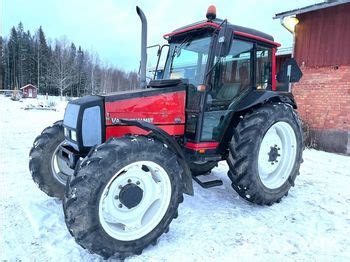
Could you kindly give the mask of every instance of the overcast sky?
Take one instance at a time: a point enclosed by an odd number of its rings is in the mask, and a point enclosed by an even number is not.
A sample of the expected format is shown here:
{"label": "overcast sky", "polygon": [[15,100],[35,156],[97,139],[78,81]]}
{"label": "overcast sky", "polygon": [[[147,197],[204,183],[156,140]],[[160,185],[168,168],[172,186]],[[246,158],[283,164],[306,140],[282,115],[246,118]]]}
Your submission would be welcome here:
{"label": "overcast sky", "polygon": [[134,7],[138,4],[146,14],[148,21],[148,45],[160,43],[165,43],[162,36],[178,27],[200,20],[205,19],[206,9],[211,4],[215,4],[217,8],[217,18],[227,18],[230,23],[257,29],[273,35],[276,41],[281,43],[284,48],[292,45],[292,35],[280,25],[279,20],[272,20],[273,14],[320,2],[319,0],[227,0],[223,1],[191,0],[164,0],[150,1],[126,0],[122,1],[112,0],[1,0],[1,35],[8,36],[11,27],[22,21],[26,30],[33,32],[41,25],[48,38],[59,38],[65,35],[68,39],[88,50],[92,50],[100,55],[100,60],[126,70],[133,70],[138,69],[140,53],[140,22]]}

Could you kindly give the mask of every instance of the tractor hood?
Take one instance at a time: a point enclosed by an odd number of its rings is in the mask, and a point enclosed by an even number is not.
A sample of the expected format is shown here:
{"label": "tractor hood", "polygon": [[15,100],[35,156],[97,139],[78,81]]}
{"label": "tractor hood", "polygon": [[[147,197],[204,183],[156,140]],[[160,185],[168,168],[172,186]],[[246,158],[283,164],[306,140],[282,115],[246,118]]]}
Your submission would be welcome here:
{"label": "tractor hood", "polygon": [[[121,136],[128,133],[134,133],[144,134],[144,130],[135,130],[135,127],[131,127],[120,124],[120,119],[133,120],[141,120],[152,124],[161,126],[166,131],[176,128],[173,126],[176,125],[178,129],[181,124],[181,133],[179,130],[178,134],[183,134],[183,130],[185,122],[186,86],[187,85],[180,80],[174,85],[170,85],[163,80],[161,81],[153,81],[149,84],[155,85],[153,87],[132,91],[114,93],[104,96],[105,108],[106,138]],[[169,133],[175,134],[171,130]]]}
{"label": "tractor hood", "polygon": [[96,96],[86,96],[69,102],[66,109],[63,123],[65,130],[66,141],[77,151],[86,151],[96,144],[100,144],[110,137],[119,137],[129,133],[136,134],[145,134],[145,131],[136,127],[124,125],[120,122],[120,119],[133,120],[142,120],[159,126],[171,135],[180,135],[184,134],[185,116],[186,92],[187,81],[183,80],[157,80],[150,83],[149,88],[130,91],[125,91]]}

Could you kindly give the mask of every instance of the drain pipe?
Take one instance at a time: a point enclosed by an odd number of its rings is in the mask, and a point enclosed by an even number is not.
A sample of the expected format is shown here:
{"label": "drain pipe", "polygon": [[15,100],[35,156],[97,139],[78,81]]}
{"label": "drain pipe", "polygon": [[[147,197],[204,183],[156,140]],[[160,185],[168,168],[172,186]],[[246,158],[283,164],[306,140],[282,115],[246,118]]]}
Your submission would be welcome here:
{"label": "drain pipe", "polygon": [[136,10],[138,15],[139,15],[142,25],[141,38],[141,54],[140,73],[140,86],[141,88],[145,88],[147,84],[146,81],[146,75],[147,55],[147,20],[145,15],[141,9],[137,6],[136,5]]}

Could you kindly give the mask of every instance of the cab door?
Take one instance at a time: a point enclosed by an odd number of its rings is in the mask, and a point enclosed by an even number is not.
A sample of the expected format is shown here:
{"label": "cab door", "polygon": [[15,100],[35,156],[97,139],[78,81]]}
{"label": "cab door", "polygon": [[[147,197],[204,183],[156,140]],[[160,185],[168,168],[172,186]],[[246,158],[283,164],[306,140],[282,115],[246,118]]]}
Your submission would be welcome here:
{"label": "cab door", "polygon": [[225,57],[221,57],[212,74],[210,84],[210,88],[206,96],[206,102],[201,137],[201,141],[219,141],[228,115],[230,113],[229,109],[234,107],[240,99],[242,97],[253,88],[254,82],[253,74],[254,54],[254,44],[251,42],[234,39],[229,54]]}

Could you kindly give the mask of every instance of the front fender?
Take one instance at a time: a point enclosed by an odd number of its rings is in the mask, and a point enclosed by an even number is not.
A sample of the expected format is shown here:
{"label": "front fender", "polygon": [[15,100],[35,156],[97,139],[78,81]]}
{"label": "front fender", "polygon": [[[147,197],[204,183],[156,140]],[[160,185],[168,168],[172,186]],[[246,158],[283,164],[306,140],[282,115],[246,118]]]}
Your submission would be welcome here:
{"label": "front fender", "polygon": [[183,169],[183,173],[181,176],[183,183],[184,193],[193,196],[194,194],[191,171],[186,161],[186,159],[180,146],[173,138],[173,137],[157,126],[147,122],[139,120],[128,120],[120,119],[121,123],[126,125],[135,126],[147,131],[151,131],[151,136],[159,140],[168,146],[178,157],[179,163]]}

